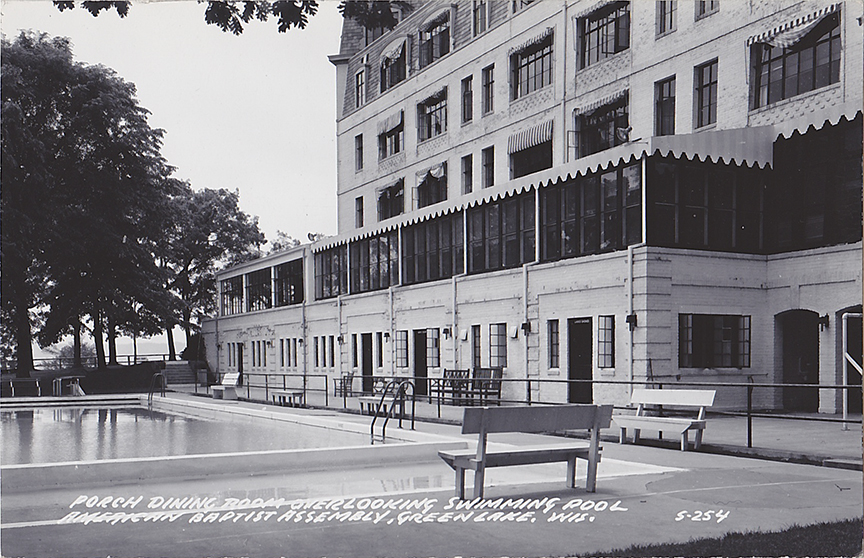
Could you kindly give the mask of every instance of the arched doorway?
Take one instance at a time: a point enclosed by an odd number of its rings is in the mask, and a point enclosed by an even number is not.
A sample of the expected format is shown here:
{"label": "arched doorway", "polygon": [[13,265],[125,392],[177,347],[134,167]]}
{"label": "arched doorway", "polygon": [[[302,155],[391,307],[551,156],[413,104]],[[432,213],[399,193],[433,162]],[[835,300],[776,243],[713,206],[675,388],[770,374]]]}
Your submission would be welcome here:
{"label": "arched doorway", "polygon": [[[781,332],[782,356],[782,384],[819,384],[819,337],[818,314],[812,311],[794,310],[777,315],[777,325]],[[784,387],[783,392],[783,409],[787,411],[818,412],[819,394],[817,389],[802,387]]]}

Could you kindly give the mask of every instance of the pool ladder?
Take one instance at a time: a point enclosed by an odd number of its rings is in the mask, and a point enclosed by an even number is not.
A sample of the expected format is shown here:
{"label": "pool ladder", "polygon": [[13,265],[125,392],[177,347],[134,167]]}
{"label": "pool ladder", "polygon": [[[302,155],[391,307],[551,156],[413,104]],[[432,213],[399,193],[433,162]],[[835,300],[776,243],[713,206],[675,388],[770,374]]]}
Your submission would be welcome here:
{"label": "pool ladder", "polygon": [[386,436],[386,429],[390,419],[394,414],[396,409],[399,408],[399,428],[402,428],[402,422],[405,414],[404,410],[404,406],[410,392],[412,406],[411,413],[411,430],[414,430],[416,402],[414,395],[414,384],[409,380],[390,380],[380,394],[380,398],[375,408],[370,428],[371,445],[376,442],[375,431],[375,425],[377,420],[381,415],[381,411],[389,399],[391,404],[386,405],[387,411],[381,429],[380,441],[384,443]]}
{"label": "pool ladder", "polygon": [[[148,394],[148,409],[152,408],[154,393],[156,389],[160,389],[160,395],[165,398],[166,392],[166,387],[167,381],[163,373],[157,371],[151,378]],[[156,385],[158,380],[158,386]]]}

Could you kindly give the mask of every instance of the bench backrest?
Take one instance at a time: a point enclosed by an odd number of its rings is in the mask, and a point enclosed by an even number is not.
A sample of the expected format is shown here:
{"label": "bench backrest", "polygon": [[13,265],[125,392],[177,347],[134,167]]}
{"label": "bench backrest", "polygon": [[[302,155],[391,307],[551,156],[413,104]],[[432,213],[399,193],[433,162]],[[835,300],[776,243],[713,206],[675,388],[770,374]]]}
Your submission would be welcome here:
{"label": "bench backrest", "polygon": [[470,370],[466,369],[444,369],[443,374],[443,379],[466,379],[470,377]]}
{"label": "bench backrest", "polygon": [[239,380],[239,372],[229,372],[224,375],[219,385],[226,386],[236,386]]}
{"label": "bench backrest", "polygon": [[712,405],[717,391],[711,390],[667,389],[634,389],[631,398],[631,403],[640,405],[644,404],[689,407],[708,407]]}
{"label": "bench backrest", "polygon": [[469,407],[464,410],[462,434],[475,434],[484,431],[488,433],[515,432],[533,433],[575,429],[603,428],[608,428],[611,421],[612,405],[571,404],[573,405],[548,406],[492,407]]}

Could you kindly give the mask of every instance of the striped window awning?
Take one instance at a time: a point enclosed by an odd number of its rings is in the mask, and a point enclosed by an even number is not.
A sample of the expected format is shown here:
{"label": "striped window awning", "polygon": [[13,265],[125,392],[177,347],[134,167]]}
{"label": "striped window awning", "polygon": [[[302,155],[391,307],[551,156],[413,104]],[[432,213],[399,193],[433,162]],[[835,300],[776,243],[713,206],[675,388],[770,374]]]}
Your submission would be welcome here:
{"label": "striped window awning", "polygon": [[552,140],[553,120],[550,120],[512,135],[508,139],[508,154],[512,154],[541,144]]}
{"label": "striped window awning", "polygon": [[404,178],[400,178],[394,182],[382,187],[379,187],[376,191],[379,196],[389,193],[395,190],[399,190],[404,188]]}
{"label": "striped window awning", "polygon": [[418,178],[418,183],[421,183],[431,176],[432,177],[438,179],[446,175],[446,161],[416,173]]}
{"label": "striped window awning", "polygon": [[602,0],[594,4],[590,6],[590,7],[579,12],[572,17],[575,19],[583,18],[611,4],[625,4],[628,2],[623,2],[619,0]]}
{"label": "striped window awning", "polygon": [[378,134],[380,135],[390,131],[401,125],[402,125],[404,117],[404,110],[401,110],[388,117],[384,120],[378,123]]}
{"label": "striped window awning", "polygon": [[549,37],[553,35],[554,31],[554,27],[547,27],[544,32],[518,45],[509,49],[508,55],[523,51],[542,42]]}
{"label": "striped window awning", "polygon": [[402,54],[407,40],[404,36],[390,43],[383,51],[382,54],[382,60],[397,60]]}
{"label": "striped window awning", "polygon": [[766,44],[773,47],[787,48],[793,46],[825,18],[840,10],[841,4],[836,3],[787,22],[768,31],[749,37],[747,41],[747,46],[757,43]]}
{"label": "striped window awning", "polygon": [[589,114],[598,108],[618,101],[627,96],[629,89],[622,89],[610,95],[605,96],[584,106],[576,108],[574,111],[574,117],[583,114]]}
{"label": "striped window awning", "polygon": [[422,30],[427,30],[448,21],[450,17],[451,7],[448,6],[435,13],[426,20],[421,27]]}

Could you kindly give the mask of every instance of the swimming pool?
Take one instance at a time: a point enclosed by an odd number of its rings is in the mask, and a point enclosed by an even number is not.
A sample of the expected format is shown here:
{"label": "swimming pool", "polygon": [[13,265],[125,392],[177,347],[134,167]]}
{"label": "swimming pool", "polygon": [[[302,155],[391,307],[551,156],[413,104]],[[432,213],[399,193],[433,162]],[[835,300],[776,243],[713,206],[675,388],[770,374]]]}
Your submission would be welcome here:
{"label": "swimming pool", "polygon": [[272,420],[243,421],[214,419],[189,413],[166,412],[135,405],[103,407],[39,407],[0,411],[0,465],[48,463],[213,454],[217,453],[342,447],[368,444],[368,434]]}

